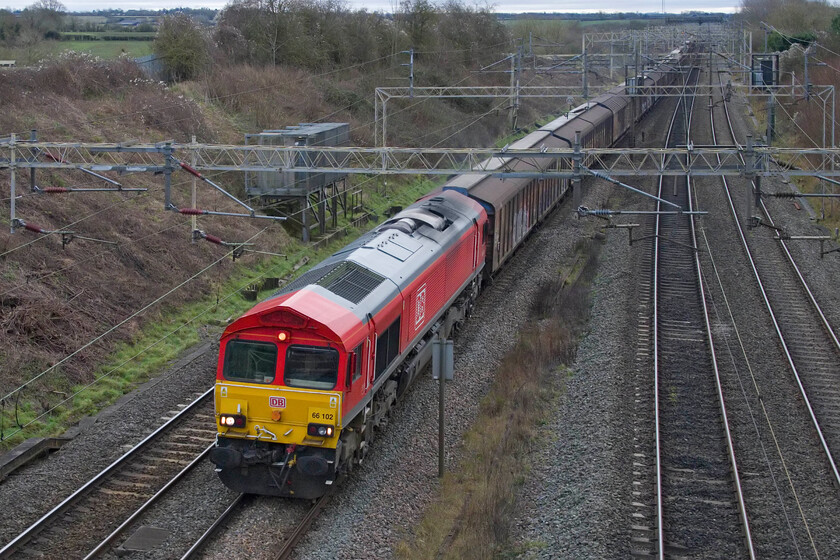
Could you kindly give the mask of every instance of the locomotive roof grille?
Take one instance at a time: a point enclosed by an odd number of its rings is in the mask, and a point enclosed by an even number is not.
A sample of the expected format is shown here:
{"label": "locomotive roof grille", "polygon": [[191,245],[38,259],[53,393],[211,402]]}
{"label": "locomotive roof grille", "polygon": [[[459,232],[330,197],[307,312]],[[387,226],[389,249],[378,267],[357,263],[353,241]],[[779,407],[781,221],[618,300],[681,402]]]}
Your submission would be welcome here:
{"label": "locomotive roof grille", "polygon": [[312,284],[316,284],[334,269],[345,262],[346,255],[366,244],[372,239],[379,235],[376,231],[369,231],[360,237],[320,263],[302,275],[296,280],[288,284],[267,299],[271,299],[297,290]]}
{"label": "locomotive roof grille", "polygon": [[316,283],[337,295],[356,304],[360,302],[384,281],[384,277],[363,267],[351,261],[345,261],[332,269]]}
{"label": "locomotive roof grille", "polygon": [[338,261],[322,266],[316,267],[305,273],[292,283],[288,284],[276,293],[271,296],[272,298],[292,292],[312,284],[317,284],[322,278],[340,265],[344,261]]}

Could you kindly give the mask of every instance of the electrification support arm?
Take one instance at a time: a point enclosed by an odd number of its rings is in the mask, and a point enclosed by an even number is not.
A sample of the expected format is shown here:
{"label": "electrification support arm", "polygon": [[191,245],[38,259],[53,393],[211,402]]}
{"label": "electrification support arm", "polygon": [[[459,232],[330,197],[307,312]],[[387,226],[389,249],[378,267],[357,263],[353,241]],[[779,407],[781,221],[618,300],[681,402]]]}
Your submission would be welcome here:
{"label": "electrification support arm", "polygon": [[253,217],[255,210],[251,207],[243,202],[209,179],[205,177],[199,172],[191,166],[183,162],[182,162],[170,155],[168,158],[175,162],[183,169],[197,178],[208,184],[215,189],[250,212]]}
{"label": "electrification support arm", "polygon": [[584,166],[580,168],[591,175],[627,189],[667,205],[677,208],[680,213],[685,213],[679,205],[658,197],[656,196],[617,180],[603,173],[591,169]]}

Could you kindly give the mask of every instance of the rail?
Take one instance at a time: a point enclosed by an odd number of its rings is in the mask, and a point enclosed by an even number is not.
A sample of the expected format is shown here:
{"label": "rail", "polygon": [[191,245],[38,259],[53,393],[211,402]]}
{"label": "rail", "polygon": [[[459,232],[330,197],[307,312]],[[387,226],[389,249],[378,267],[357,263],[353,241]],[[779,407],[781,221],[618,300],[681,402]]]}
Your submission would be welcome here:
{"label": "rail", "polygon": [[91,491],[110,477],[158,438],[172,428],[213,394],[212,387],[196,399],[172,418],[159,427],[131,449],[116,460],[21,533],[0,550],[0,559],[7,558],[17,551],[37,534],[50,524],[54,522],[72,506]]}
{"label": "rail", "polygon": [[[663,472],[663,438],[662,415],[663,407],[660,401],[660,394],[663,388],[660,353],[666,349],[664,344],[660,346],[660,275],[662,247],[659,240],[663,234],[663,220],[668,219],[673,221],[675,217],[658,214],[655,227],[653,283],[654,335],[654,411],[655,431],[657,536],[657,554],[659,559],[664,559],[666,555],[666,523],[664,511]],[[751,559],[755,559],[755,552],[735,455],[720,375],[714,349],[714,341],[702,277],[702,270],[698,252],[694,249],[697,245],[694,218],[691,214],[679,218],[688,221],[688,233],[693,257],[692,261],[696,282],[697,296],[702,312],[702,324],[714,375],[714,390],[725,437],[729,470],[732,476],[746,549]],[[693,211],[691,192],[691,180],[687,177],[686,188],[686,201],[689,211]],[[669,126],[667,142],[671,142],[677,115],[679,111],[679,103]],[[691,108],[683,107],[687,114],[685,126],[687,136],[690,128],[692,104]],[[662,177],[659,181],[659,195],[661,199],[664,185]],[[669,231],[678,226],[671,224]],[[669,283],[673,283],[674,278],[669,278]],[[675,240],[669,236],[668,240]]]}
{"label": "rail", "polygon": [[[795,379],[806,408],[830,467],[836,484],[840,487],[840,471],[830,450],[824,433],[803,383],[799,370],[796,364],[785,336],[759,272],[745,235],[734,204],[728,183],[725,177],[721,177],[724,184],[730,211],[735,218],[735,222],[739,236],[760,291],[761,297],[769,314],[779,341]],[[806,289],[812,302],[816,307],[836,344],[837,339],[806,284]],[[736,139],[727,104],[723,105],[729,130],[732,138]],[[797,274],[804,284],[804,280],[797,268]],[[784,245],[785,252],[789,253]],[[714,135],[714,124],[712,128]]]}

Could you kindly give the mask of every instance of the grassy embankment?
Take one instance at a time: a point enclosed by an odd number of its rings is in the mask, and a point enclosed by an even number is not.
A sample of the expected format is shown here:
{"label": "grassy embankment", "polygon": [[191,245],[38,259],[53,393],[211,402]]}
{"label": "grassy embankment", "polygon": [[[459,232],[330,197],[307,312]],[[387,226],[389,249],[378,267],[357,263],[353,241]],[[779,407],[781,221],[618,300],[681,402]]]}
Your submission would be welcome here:
{"label": "grassy embankment", "polygon": [[510,522],[518,490],[524,483],[530,470],[529,452],[534,442],[536,428],[547,422],[564,387],[574,359],[579,338],[588,319],[590,308],[590,285],[595,274],[600,243],[584,238],[576,247],[577,259],[567,268],[559,270],[556,280],[544,286],[532,310],[532,323],[520,332],[517,343],[500,364],[494,385],[482,401],[480,414],[464,437],[464,458],[457,468],[444,476],[437,500],[428,508],[414,536],[398,545],[396,557],[406,560],[431,558],[474,559],[514,555],[509,549]]}

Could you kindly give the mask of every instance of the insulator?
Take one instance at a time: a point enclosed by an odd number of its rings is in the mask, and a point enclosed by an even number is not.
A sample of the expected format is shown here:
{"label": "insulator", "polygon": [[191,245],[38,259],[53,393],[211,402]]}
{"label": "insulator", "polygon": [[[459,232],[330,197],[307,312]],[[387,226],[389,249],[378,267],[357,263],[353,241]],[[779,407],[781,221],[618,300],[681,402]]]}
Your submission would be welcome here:
{"label": "insulator", "polygon": [[592,210],[589,210],[585,213],[596,216],[603,215],[611,215],[613,211],[609,210],[601,209],[596,209]]}
{"label": "insulator", "polygon": [[187,215],[201,215],[205,212],[203,210],[192,208],[181,208],[180,210],[179,208],[179,213]]}
{"label": "insulator", "polygon": [[179,165],[185,170],[195,176],[199,178],[203,179],[202,175],[196,170],[187,164],[179,161]]}
{"label": "insulator", "polygon": [[799,196],[797,193],[785,192],[781,192],[777,193],[773,193],[772,196],[779,198],[795,198]]}
{"label": "insulator", "polygon": [[36,225],[31,223],[27,223],[25,224],[24,225],[25,229],[37,233],[45,233],[45,230],[39,226]]}
{"label": "insulator", "polygon": [[225,243],[220,238],[210,234],[205,234],[204,237],[207,241],[220,245],[222,245]]}
{"label": "insulator", "polygon": [[48,193],[64,193],[69,192],[69,188],[59,187],[46,187],[41,189],[43,192]]}

